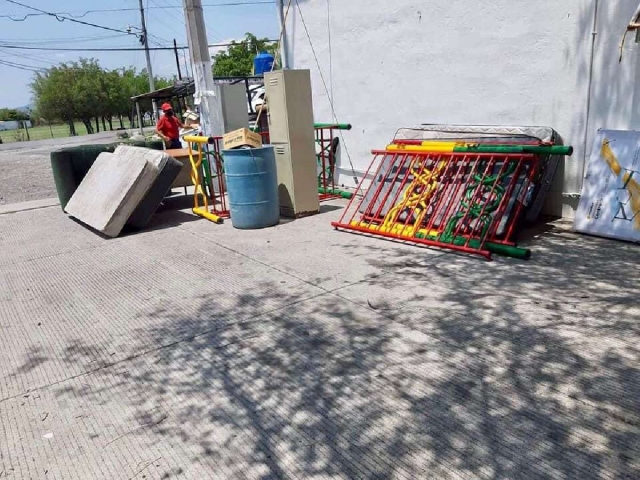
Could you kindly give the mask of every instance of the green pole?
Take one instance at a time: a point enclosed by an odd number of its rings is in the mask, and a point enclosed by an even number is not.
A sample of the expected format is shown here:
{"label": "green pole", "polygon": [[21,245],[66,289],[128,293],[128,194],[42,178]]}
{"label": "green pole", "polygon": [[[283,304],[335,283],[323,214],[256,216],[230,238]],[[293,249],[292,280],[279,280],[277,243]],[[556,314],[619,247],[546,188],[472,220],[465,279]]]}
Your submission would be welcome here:
{"label": "green pole", "polygon": [[315,123],[313,128],[333,128],[339,130],[349,130],[353,129],[351,124],[346,124],[340,123],[336,124],[332,123]]}
{"label": "green pole", "polygon": [[[531,255],[530,249],[521,248],[521,247],[505,245],[491,242],[485,242],[484,246],[489,252],[508,257],[520,259],[529,259]],[[426,235],[423,233],[416,234],[416,238],[419,238],[433,240],[438,240],[444,243],[451,243],[455,245],[462,246],[467,244],[467,239],[463,237],[455,237],[453,242],[449,241],[446,237],[442,236],[440,237],[436,236]],[[468,245],[471,248],[480,248],[481,243],[480,240],[474,239],[470,239]]]}
{"label": "green pole", "polygon": [[573,152],[573,146],[546,146],[524,145],[499,145],[481,144],[479,145],[465,145],[455,146],[452,151],[457,152],[482,153],[530,153],[546,155],[550,155],[571,156]]}
{"label": "green pole", "polygon": [[347,199],[351,199],[353,195],[351,192],[344,191],[336,189],[327,189],[320,187],[318,189],[318,193],[323,194],[339,195],[343,198]]}

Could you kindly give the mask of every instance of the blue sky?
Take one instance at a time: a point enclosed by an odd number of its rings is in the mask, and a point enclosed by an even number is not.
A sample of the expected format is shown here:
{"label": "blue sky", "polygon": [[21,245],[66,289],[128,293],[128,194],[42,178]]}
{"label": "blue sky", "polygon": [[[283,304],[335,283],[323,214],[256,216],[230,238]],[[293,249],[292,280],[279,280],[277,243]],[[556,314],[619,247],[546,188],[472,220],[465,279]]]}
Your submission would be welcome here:
{"label": "blue sky", "polygon": [[[40,68],[46,68],[57,63],[77,60],[82,57],[97,58],[106,69],[127,66],[145,67],[144,52],[66,52],[6,49],[2,45],[15,45],[54,48],[93,48],[140,47],[137,37],[99,29],[66,21],[60,22],[50,16],[33,16],[20,23],[0,16],[0,56],[0,61]],[[242,38],[247,31],[261,37],[277,38],[278,27],[275,3],[266,4],[205,6],[204,10],[209,44]],[[47,11],[64,12],[78,16],[89,10],[102,9],[113,9],[118,11],[90,13],[78,19],[125,31],[128,26],[140,27],[140,11],[123,9],[138,9],[139,0],[68,0],[60,3],[49,0],[17,0],[21,3]],[[186,35],[181,0],[144,0],[151,47],[171,45],[174,37],[179,45],[186,45]],[[33,72],[0,64],[0,107],[19,107],[31,103],[31,94],[29,86]],[[156,75],[170,76],[177,73],[174,54],[170,51],[151,52],[153,70]],[[0,14],[21,18],[26,14],[34,12],[8,2],[0,0]],[[263,2],[267,0],[203,0],[203,5],[248,2]],[[182,66],[184,75],[184,63],[181,53]]]}

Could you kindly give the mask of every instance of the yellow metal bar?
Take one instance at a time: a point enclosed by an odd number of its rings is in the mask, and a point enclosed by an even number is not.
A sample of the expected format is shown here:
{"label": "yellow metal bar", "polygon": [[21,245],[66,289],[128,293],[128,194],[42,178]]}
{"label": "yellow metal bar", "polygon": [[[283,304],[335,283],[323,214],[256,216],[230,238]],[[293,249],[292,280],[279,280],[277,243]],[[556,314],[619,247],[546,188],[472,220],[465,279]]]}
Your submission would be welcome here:
{"label": "yellow metal bar", "polygon": [[208,211],[203,207],[199,207],[201,208],[193,208],[192,211],[194,214],[218,224],[222,224],[224,220],[220,217]]}
{"label": "yellow metal bar", "polygon": [[389,151],[408,151],[425,152],[448,153],[452,153],[458,144],[454,142],[424,142],[420,145],[415,145],[393,144],[387,145],[386,150]]}
{"label": "yellow metal bar", "polygon": [[187,135],[182,138],[187,142],[189,143],[204,144],[213,144],[215,140],[214,137],[199,136],[191,135]]}
{"label": "yellow metal bar", "polygon": [[446,167],[446,162],[441,161],[430,170],[421,167],[421,161],[417,156],[412,162],[410,166],[411,174],[414,177],[410,185],[405,190],[399,202],[391,208],[384,218],[382,225],[385,228],[397,228],[396,224],[397,220],[403,211],[408,211],[410,215],[414,216],[414,221],[407,225],[405,230],[400,234],[414,237],[427,212],[427,204],[438,187],[439,177],[442,171]]}
{"label": "yellow metal bar", "polygon": [[[360,221],[352,221],[351,225],[364,228],[374,232],[378,232],[394,234],[402,236],[411,237],[415,237],[416,230],[413,225],[405,225],[401,223],[381,225]],[[428,235],[436,236],[441,233],[437,230],[430,230]],[[417,231],[426,235],[428,231],[425,229],[419,229]]]}
{"label": "yellow metal bar", "polygon": [[[184,138],[188,145],[189,157],[192,169],[191,174],[191,179],[194,186],[194,204],[192,210],[194,214],[218,224],[222,222],[222,218],[214,214],[210,213],[209,208],[208,199],[206,194],[203,189],[200,175],[202,163],[202,156],[203,154],[202,145],[208,143],[203,141],[192,141],[192,139],[205,139],[213,137],[184,136]],[[194,151],[191,143],[197,143],[197,156],[194,156]],[[200,205],[199,197],[202,197],[203,205]]]}

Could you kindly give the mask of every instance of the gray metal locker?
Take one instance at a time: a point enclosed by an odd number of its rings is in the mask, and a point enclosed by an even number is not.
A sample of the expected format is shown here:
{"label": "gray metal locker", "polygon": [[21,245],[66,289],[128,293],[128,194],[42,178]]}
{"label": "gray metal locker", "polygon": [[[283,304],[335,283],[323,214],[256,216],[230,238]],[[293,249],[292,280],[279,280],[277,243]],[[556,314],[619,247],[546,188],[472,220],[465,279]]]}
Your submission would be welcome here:
{"label": "gray metal locker", "polygon": [[310,70],[282,70],[265,74],[265,86],[268,104],[268,114],[271,145],[274,145],[277,165],[281,215],[297,217],[317,213],[319,208],[314,126],[310,74]]}
{"label": "gray metal locker", "polygon": [[243,83],[237,84],[215,84],[216,95],[219,95],[222,112],[222,116],[224,124],[222,130],[226,133],[239,129],[248,127],[248,113],[246,89]]}

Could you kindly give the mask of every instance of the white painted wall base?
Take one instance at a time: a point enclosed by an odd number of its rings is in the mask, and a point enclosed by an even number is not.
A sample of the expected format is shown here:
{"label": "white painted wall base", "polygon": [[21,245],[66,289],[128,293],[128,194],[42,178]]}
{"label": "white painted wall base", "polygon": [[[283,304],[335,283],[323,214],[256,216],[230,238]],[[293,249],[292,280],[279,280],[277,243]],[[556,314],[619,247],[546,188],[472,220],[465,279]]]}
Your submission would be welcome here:
{"label": "white painted wall base", "polygon": [[[622,64],[618,63],[618,45],[626,25],[637,6],[637,0],[598,1],[592,87],[588,92],[595,0],[497,0],[490,2],[469,2],[397,0],[300,0],[300,5],[339,121],[353,123],[354,130],[343,133],[357,171],[365,171],[371,158],[370,149],[384,147],[398,128],[423,123],[543,125],[553,127],[576,151],[560,169],[545,209],[547,213],[571,217],[577,204],[575,196],[581,190],[584,160],[588,157],[597,128],[640,129],[640,88],[637,84],[640,46],[629,35]],[[289,67],[311,69],[316,122],[332,122],[330,104],[299,13],[296,9],[288,14]],[[354,182],[343,154],[341,181],[348,185]],[[591,109],[587,125],[587,104],[590,95]]]}

